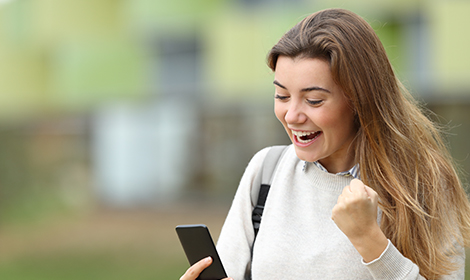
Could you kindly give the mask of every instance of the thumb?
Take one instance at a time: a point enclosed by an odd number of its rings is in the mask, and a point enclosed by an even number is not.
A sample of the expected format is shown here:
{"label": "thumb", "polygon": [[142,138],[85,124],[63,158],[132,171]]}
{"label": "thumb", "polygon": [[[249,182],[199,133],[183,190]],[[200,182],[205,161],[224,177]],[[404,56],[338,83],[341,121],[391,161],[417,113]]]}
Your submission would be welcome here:
{"label": "thumb", "polygon": [[369,187],[365,185],[365,190],[368,196],[374,203],[378,202],[378,195],[376,191]]}

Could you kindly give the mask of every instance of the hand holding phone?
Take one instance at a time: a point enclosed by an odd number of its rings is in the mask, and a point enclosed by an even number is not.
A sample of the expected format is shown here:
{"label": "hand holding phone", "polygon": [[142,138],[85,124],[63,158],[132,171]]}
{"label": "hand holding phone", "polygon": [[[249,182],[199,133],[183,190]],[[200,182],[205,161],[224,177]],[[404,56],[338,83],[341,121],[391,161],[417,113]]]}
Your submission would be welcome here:
{"label": "hand holding phone", "polygon": [[224,269],[209,231],[206,225],[200,224],[196,225],[180,225],[175,228],[188,260],[191,266],[199,261],[208,257],[212,257],[212,264],[202,271],[202,272],[197,279],[202,280],[219,280],[227,277]]}

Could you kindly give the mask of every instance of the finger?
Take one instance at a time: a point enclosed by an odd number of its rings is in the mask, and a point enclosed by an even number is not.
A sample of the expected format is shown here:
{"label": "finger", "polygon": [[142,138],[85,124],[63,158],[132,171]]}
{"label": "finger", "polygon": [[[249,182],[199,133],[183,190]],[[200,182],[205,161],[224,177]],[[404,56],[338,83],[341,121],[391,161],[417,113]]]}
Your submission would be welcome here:
{"label": "finger", "polygon": [[354,193],[364,195],[368,195],[366,188],[366,186],[362,181],[357,179],[353,179],[350,184],[350,188],[352,193]]}
{"label": "finger", "polygon": [[365,185],[364,184],[365,190],[370,197],[376,195],[377,193],[371,188]]}
{"label": "finger", "polygon": [[367,186],[365,186],[365,189],[369,197],[374,203],[378,202],[378,195],[376,191],[371,188]]}
{"label": "finger", "polygon": [[351,193],[350,185],[346,185],[348,186],[344,187],[342,192],[341,195],[345,196],[349,196],[352,192]]}
{"label": "finger", "polygon": [[212,258],[211,257],[207,257],[192,265],[180,279],[181,280],[195,280],[203,270],[209,266],[212,262]]}
{"label": "finger", "polygon": [[350,183],[351,192],[352,191],[359,190],[363,190],[365,185],[364,184],[361,180],[357,179],[353,179]]}

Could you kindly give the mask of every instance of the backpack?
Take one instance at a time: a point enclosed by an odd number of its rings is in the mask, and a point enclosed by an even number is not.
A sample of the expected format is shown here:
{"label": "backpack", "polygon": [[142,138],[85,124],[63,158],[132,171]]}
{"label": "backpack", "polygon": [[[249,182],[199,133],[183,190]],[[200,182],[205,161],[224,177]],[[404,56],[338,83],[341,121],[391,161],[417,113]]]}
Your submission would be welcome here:
{"label": "backpack", "polygon": [[279,162],[279,160],[287,149],[288,146],[284,145],[280,146],[275,146],[271,147],[266,156],[263,162],[262,167],[260,171],[256,176],[253,182],[251,196],[253,205],[256,205],[252,212],[252,220],[255,236],[255,240],[260,227],[260,226],[265,203],[267,198],[272,181],[273,175]]}

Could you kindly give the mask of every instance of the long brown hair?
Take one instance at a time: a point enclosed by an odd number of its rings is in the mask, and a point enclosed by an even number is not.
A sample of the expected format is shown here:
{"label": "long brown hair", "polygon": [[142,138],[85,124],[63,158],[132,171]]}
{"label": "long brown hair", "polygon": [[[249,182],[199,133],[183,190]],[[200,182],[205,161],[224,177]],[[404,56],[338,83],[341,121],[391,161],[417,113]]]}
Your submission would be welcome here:
{"label": "long brown hair", "polygon": [[382,44],[372,28],[365,20],[350,11],[339,9],[328,9],[310,15],[287,32],[271,50],[268,55],[268,65],[274,72],[278,56],[326,59],[329,63],[335,82],[341,86],[353,105],[358,126],[355,151],[356,162],[360,165],[362,181],[374,189],[379,194],[382,211],[381,229],[402,254],[418,265],[421,275],[429,279],[436,279],[457,269],[453,258],[461,246],[468,246],[470,242],[470,204],[442,138],[441,133],[435,124],[429,120],[408,92],[397,79]]}

